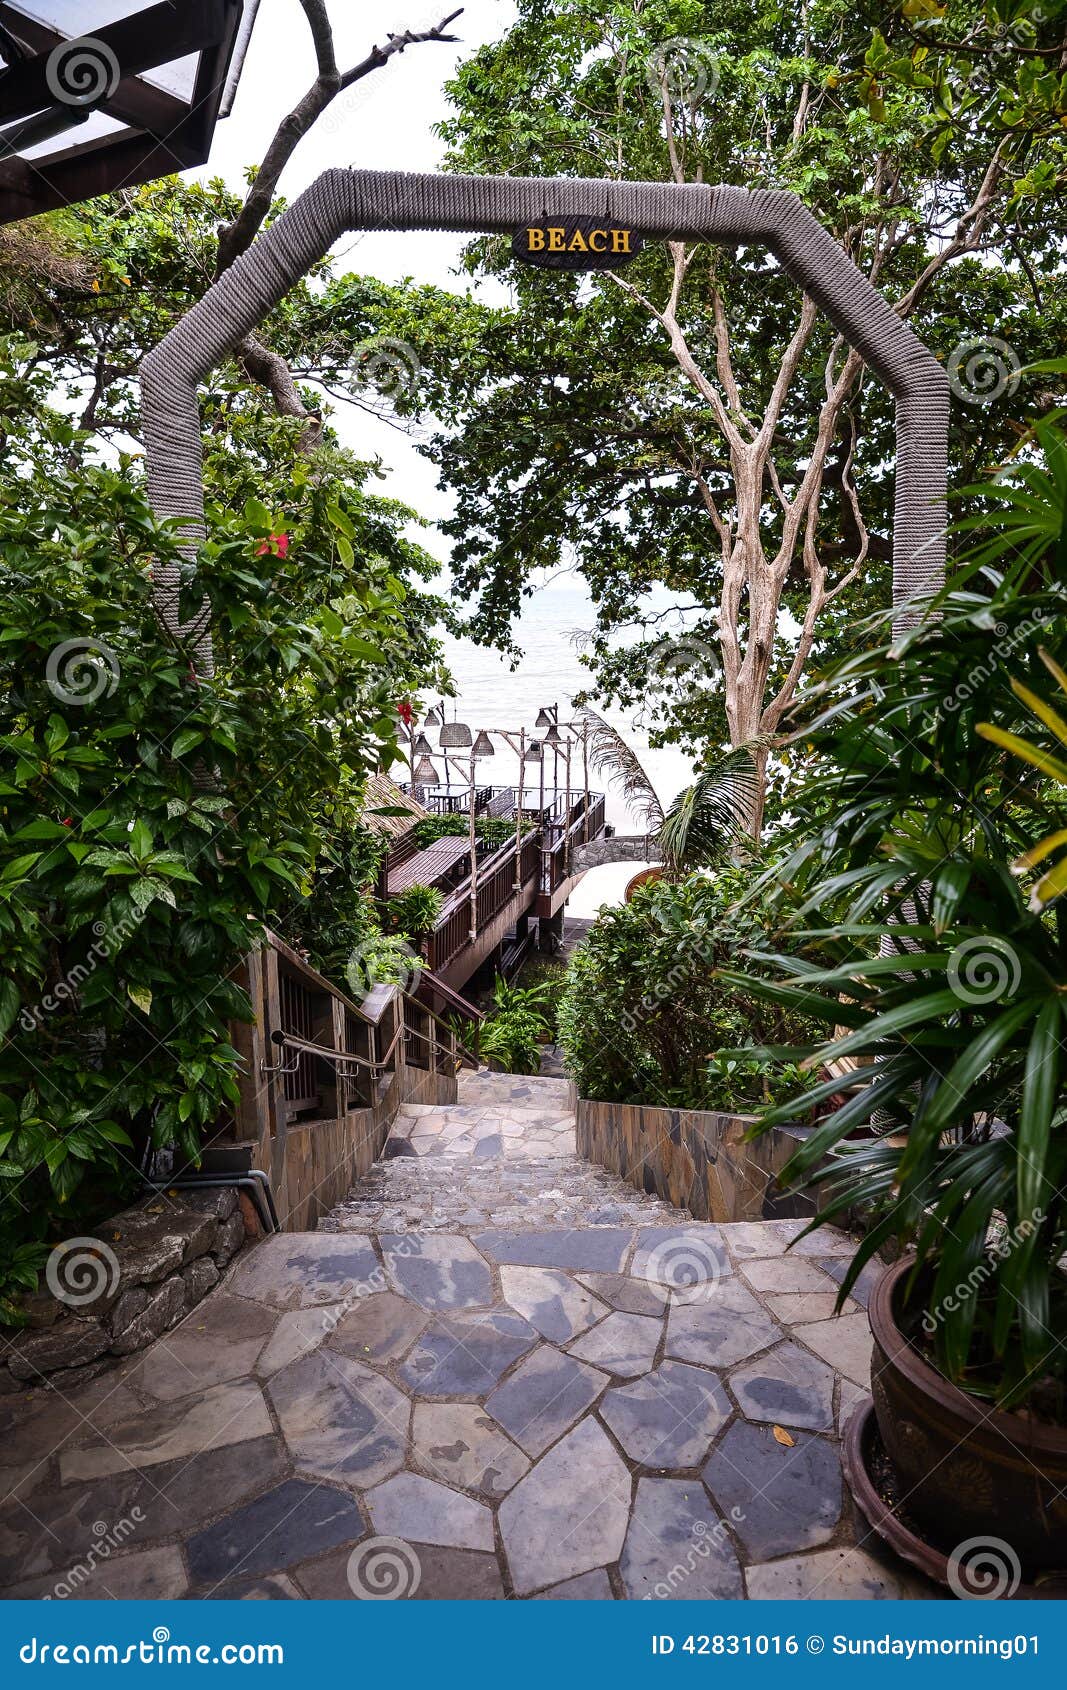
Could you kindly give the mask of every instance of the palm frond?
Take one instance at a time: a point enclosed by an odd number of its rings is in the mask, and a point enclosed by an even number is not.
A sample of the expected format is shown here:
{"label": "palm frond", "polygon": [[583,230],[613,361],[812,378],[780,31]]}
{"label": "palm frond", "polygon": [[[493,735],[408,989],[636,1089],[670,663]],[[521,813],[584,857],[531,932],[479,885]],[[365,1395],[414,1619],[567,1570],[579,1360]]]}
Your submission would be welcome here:
{"label": "palm frond", "polygon": [[743,831],[759,795],[759,775],[749,747],[743,746],[714,756],[700,771],[695,782],[674,800],[659,830],[659,841],[667,865],[674,870],[709,866],[722,861]]}
{"label": "palm frond", "polygon": [[588,741],[588,757],[591,770],[614,784],[639,823],[650,833],[656,832],[664,823],[664,811],[651,779],[634,751],[607,721],[591,708],[585,706],[579,719],[589,724]]}

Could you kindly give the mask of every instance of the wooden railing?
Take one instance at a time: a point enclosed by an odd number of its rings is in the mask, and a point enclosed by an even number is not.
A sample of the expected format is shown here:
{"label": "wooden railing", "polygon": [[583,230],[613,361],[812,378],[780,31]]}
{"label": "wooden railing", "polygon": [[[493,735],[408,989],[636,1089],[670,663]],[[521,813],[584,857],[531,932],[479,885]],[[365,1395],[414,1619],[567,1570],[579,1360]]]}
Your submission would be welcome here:
{"label": "wooden railing", "polygon": [[361,1002],[356,1002],[274,934],[268,934],[268,941],[255,960],[261,973],[255,1044],[260,1052],[258,1080],[275,1082],[275,1112],[282,1122],[336,1117],[352,1109],[373,1106],[399,1064],[450,1074],[478,1064],[451,1027],[433,1009],[396,985],[375,986]]}
{"label": "wooden railing", "polygon": [[[481,932],[509,904],[523,887],[537,876],[540,856],[539,836],[532,831],[521,838],[517,849],[514,839],[478,863],[475,899],[476,929]],[[470,874],[450,893],[442,908],[428,946],[428,962],[432,971],[442,970],[470,941],[472,912],[471,879]]]}
{"label": "wooden railing", "polygon": [[584,795],[579,796],[568,808],[565,801],[556,806],[544,829],[545,842],[542,856],[540,890],[546,894],[554,893],[573,872],[573,856],[577,847],[598,837],[605,825],[605,797],[591,793],[587,812]]}

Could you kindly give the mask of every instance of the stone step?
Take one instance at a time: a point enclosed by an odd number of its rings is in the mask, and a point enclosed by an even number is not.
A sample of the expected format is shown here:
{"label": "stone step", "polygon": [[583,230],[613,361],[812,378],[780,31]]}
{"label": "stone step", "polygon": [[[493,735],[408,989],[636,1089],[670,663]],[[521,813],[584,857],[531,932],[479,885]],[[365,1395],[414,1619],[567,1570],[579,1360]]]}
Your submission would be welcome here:
{"label": "stone step", "polygon": [[464,1071],[458,1076],[458,1104],[514,1105],[539,1108],[558,1108],[561,1112],[570,1110],[570,1082],[565,1079],[542,1076],[525,1076],[491,1072],[485,1068],[476,1072]]}
{"label": "stone step", "polygon": [[682,1224],[689,1215],[636,1189],[574,1155],[553,1157],[536,1156],[492,1159],[395,1156],[377,1164],[357,1187],[319,1223],[323,1230],[382,1233],[405,1230],[463,1232],[489,1227],[507,1231],[543,1230],[549,1228]]}

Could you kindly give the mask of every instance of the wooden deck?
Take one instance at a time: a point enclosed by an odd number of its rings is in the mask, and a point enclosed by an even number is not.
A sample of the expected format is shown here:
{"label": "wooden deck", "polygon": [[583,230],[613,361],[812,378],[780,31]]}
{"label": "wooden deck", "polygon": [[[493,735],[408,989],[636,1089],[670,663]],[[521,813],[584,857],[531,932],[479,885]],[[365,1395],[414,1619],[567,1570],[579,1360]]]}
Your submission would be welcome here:
{"label": "wooden deck", "polygon": [[[445,901],[428,944],[428,963],[435,975],[453,990],[462,988],[475,972],[512,940],[510,951],[517,954],[530,919],[546,922],[557,916],[583,875],[574,862],[578,849],[605,835],[605,800],[601,794],[564,794],[548,792],[531,803],[529,790],[522,795],[522,819],[528,831],[478,860],[473,897],[470,872],[446,890]],[[454,836],[418,852],[398,853],[388,872],[389,895],[414,884],[435,884],[430,872],[438,862],[437,879],[451,877],[470,851],[466,837]],[[486,789],[476,794],[476,813],[513,821],[518,796],[513,788]],[[419,787],[415,795],[427,809],[456,814],[457,794]]]}

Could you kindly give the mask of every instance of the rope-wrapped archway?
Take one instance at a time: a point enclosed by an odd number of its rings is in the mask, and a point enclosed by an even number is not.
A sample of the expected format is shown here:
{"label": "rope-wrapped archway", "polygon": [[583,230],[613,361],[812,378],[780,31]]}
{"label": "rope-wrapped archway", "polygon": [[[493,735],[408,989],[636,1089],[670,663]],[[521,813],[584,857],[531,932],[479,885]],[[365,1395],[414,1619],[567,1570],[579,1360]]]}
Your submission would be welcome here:
{"label": "rope-wrapped archway", "polygon": [[[949,385],[941,365],[796,196],[784,190],[748,190],[726,186],[405,174],[334,169],[326,172],[236,261],[145,360],[140,375],[150,501],[158,517],[179,517],[194,543],[205,534],[198,385],[345,233],[360,230],[442,230],[473,234],[506,233],[550,219],[595,218],[651,238],[703,239],[726,245],[758,244],[767,248],[885,383],[896,399],[896,496],[893,540],[894,598],[900,627],[916,617],[909,603],[940,586],[944,577]],[[172,631],[194,641],[198,668],[210,674],[213,654],[205,606],[184,624],[179,618],[179,569],[167,566],[157,571],[156,594],[160,616]]]}

